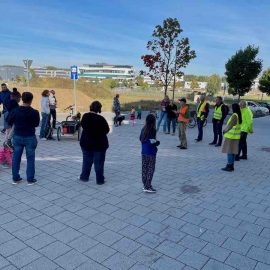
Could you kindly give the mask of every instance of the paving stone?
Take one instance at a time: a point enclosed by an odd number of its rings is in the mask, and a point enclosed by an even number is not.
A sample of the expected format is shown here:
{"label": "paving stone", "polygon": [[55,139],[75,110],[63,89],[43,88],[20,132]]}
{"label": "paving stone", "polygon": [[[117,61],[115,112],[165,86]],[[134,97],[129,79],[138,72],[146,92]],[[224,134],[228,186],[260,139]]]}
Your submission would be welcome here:
{"label": "paving stone", "polygon": [[91,238],[86,236],[81,236],[70,242],[69,241],[69,246],[73,247],[73,248],[82,253],[86,252],[88,250],[94,246],[98,244],[98,242]]}
{"label": "paving stone", "polygon": [[53,221],[53,222],[41,227],[40,226],[40,230],[41,230],[49,234],[51,234],[51,235],[61,231],[65,229],[66,228],[68,227],[63,224],[57,221]]}
{"label": "paving stone", "polygon": [[49,235],[45,233],[42,233],[30,239],[25,242],[26,244],[36,250],[40,249],[46,246],[51,243],[56,241],[56,239]]}
{"label": "paving stone", "polygon": [[14,238],[14,236],[8,232],[4,230],[0,230],[0,244],[1,244],[10,240]]}
{"label": "paving stone", "polygon": [[263,227],[249,222],[243,221],[242,221],[240,225],[237,227],[240,229],[244,231],[245,231],[255,234],[259,235],[262,232],[263,228]]}
{"label": "paving stone", "polygon": [[223,227],[224,229],[224,225],[221,223],[207,219],[203,221],[200,225],[202,227],[215,232],[219,232]]}
{"label": "paving stone", "polygon": [[86,262],[82,264],[78,267],[77,266],[76,270],[108,270],[108,268],[103,266],[100,264],[92,260],[87,260]]}
{"label": "paving stone", "polygon": [[269,242],[269,239],[267,239],[263,237],[255,235],[256,234],[247,233],[243,239],[242,241],[251,245],[253,245],[257,247],[264,248],[264,250],[267,246]]}
{"label": "paving stone", "polygon": [[239,229],[234,228],[229,226],[225,226],[220,232],[220,234],[225,235],[225,236],[233,238],[237,240],[241,240],[244,236],[246,233],[246,232]]}
{"label": "paving stone", "polygon": [[149,233],[145,233],[143,236],[139,237],[136,241],[148,247],[153,248],[157,247],[158,245],[164,241],[164,238],[161,237],[154,234]]}
{"label": "paving stone", "polygon": [[128,256],[129,255],[139,248],[141,245],[136,242],[125,237],[124,237],[117,242],[112,245],[112,249],[113,248],[123,254]]}
{"label": "paving stone", "polygon": [[39,252],[47,257],[52,260],[53,260],[62,255],[66,253],[71,250],[71,248],[63,243],[59,241],[57,241],[50,244],[39,250]]}
{"label": "paving stone", "polygon": [[188,234],[193,236],[198,237],[206,231],[207,230],[203,228],[195,225],[189,224],[184,225],[181,229],[181,231]]}
{"label": "paving stone", "polygon": [[72,250],[67,253],[59,257],[55,260],[56,263],[62,267],[67,270],[74,269],[82,264],[87,261],[87,257],[80,253],[74,250]]}
{"label": "paving stone", "polygon": [[4,258],[4,257],[0,255],[0,269],[4,269],[4,267],[9,265],[9,261]]}
{"label": "paving stone", "polygon": [[164,254],[172,258],[177,258],[185,249],[184,247],[179,244],[177,244],[171,241],[168,241],[166,240],[157,247],[156,246],[156,250],[163,254]]}
{"label": "paving stone", "polygon": [[125,270],[131,268],[136,262],[136,261],[120,253],[116,253],[109,258],[103,262],[103,265],[107,267],[112,270]]}
{"label": "paving stone", "polygon": [[64,243],[68,243],[72,241],[82,235],[81,233],[76,230],[75,230],[71,228],[67,228],[53,235],[53,237]]}
{"label": "paving stone", "polygon": [[111,220],[108,222],[102,225],[108,229],[112,230],[113,231],[117,232],[123,229],[128,226],[128,223],[125,222],[115,218],[116,219]]}
{"label": "paving stone", "polygon": [[86,252],[85,251],[85,255],[94,260],[97,262],[101,263],[111,256],[117,252],[115,250],[100,243],[92,248]]}
{"label": "paving stone", "polygon": [[32,270],[36,269],[41,270],[54,270],[58,268],[58,266],[50,260],[44,257],[42,257],[32,262],[26,266],[21,269],[24,270]]}
{"label": "paving stone", "polygon": [[207,242],[204,241],[199,238],[196,238],[192,236],[188,235],[182,239],[179,243],[180,244],[185,247],[191,249],[191,250],[199,252],[205,245],[206,247]]}
{"label": "paving stone", "polygon": [[167,226],[162,224],[158,222],[152,221],[150,221],[148,222],[142,226],[140,227],[143,229],[151,233],[156,234],[160,233],[166,229],[167,227]]}
{"label": "paving stone", "polygon": [[225,263],[240,270],[253,270],[256,264],[256,261],[253,260],[241,255],[234,253],[232,253],[228,258]]}
{"label": "paving stone", "polygon": [[122,235],[119,234],[115,232],[108,230],[106,230],[95,237],[96,240],[108,246],[110,246],[114,243],[118,241],[122,238]]}
{"label": "paving stone", "polygon": [[248,257],[261,262],[263,263],[270,264],[270,251],[264,250],[260,248],[254,247],[252,247],[248,253]]}
{"label": "paving stone", "polygon": [[211,259],[211,260],[208,261],[206,265],[201,269],[204,270],[233,270],[236,268],[229,267],[231,266],[225,265],[225,264]]}
{"label": "paving stone", "polygon": [[130,255],[130,257],[139,262],[140,262],[146,266],[150,267],[150,266],[158,260],[162,255],[162,254],[147,247],[141,247],[138,249]]}
{"label": "paving stone", "polygon": [[165,256],[162,256],[150,267],[157,270],[180,270],[184,268],[184,264],[183,264],[180,262]]}
{"label": "paving stone", "polygon": [[201,253],[213,259],[217,260],[221,262],[224,262],[231,252],[227,249],[214,245],[210,243],[208,243],[201,251]]}
{"label": "paving stone", "polygon": [[215,232],[208,230],[207,231],[203,233],[200,237],[202,239],[213,244],[218,245],[216,246],[221,246],[225,241],[227,238],[227,237]]}
{"label": "paving stone", "polygon": [[93,223],[92,223],[90,224],[89,224],[79,230],[80,232],[85,234],[91,237],[93,237],[105,231],[105,228],[97,224]]}
{"label": "paving stone", "polygon": [[2,227],[2,228],[11,233],[12,233],[22,228],[29,226],[30,225],[26,222],[20,219],[15,219],[17,220],[14,220],[8,223],[3,224]]}
{"label": "paving stone", "polygon": [[163,220],[163,222],[162,223],[170,227],[175,229],[179,229],[183,227],[186,223],[186,222],[180,219],[173,217],[168,217],[167,219]]}
{"label": "paving stone", "polygon": [[187,265],[192,267],[196,269],[200,269],[205,265],[208,260],[208,257],[205,256],[191,250],[187,249],[178,257],[178,260]]}
{"label": "paving stone", "polygon": [[246,243],[242,241],[239,241],[234,239],[228,238],[224,243],[222,246],[227,249],[233,251],[242,255],[246,255],[251,246],[251,245]]}
{"label": "paving stone", "polygon": [[7,257],[21,250],[27,246],[21,241],[15,238],[16,239],[9,240],[9,241],[4,243],[0,245],[0,253],[3,257]]}
{"label": "paving stone", "polygon": [[120,231],[119,232],[119,233],[128,238],[135,240],[139,237],[143,235],[144,233],[145,235],[145,231],[143,229],[135,227],[136,226],[130,225],[126,227]]}
{"label": "paving stone", "polygon": [[149,218],[147,217],[145,217],[137,215],[133,215],[131,216],[126,218],[125,221],[126,222],[135,226],[139,227],[147,223],[148,221],[149,223]]}
{"label": "paving stone", "polygon": [[131,266],[130,270],[149,270],[150,268],[140,263],[135,264],[132,268]]}
{"label": "paving stone", "polygon": [[10,262],[18,268],[20,269],[42,256],[37,252],[34,250],[30,248],[26,248],[12,255],[7,258]]}
{"label": "paving stone", "polygon": [[255,270],[269,270],[269,265],[264,264],[259,262],[256,266]]}
{"label": "paving stone", "polygon": [[186,234],[182,232],[169,227],[169,228],[166,229],[159,234],[162,237],[166,239],[177,243],[186,236]]}

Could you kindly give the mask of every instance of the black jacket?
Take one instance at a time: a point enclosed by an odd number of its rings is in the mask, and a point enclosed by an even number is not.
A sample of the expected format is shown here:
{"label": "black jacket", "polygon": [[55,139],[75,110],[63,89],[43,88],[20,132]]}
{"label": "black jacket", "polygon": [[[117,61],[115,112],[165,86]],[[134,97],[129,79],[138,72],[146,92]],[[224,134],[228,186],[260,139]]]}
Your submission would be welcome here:
{"label": "black jacket", "polygon": [[219,104],[221,105],[215,105],[214,109],[215,108],[219,108],[218,107],[222,106],[221,108],[222,116],[221,120],[218,120],[213,118],[212,121],[213,122],[219,122],[223,123],[227,115],[227,111],[225,107],[224,103]]}
{"label": "black jacket", "polygon": [[177,111],[177,107],[174,103],[173,105],[168,105],[166,106],[166,110],[168,114],[168,118],[173,119],[171,118],[176,118],[177,116],[175,112],[173,111]]}
{"label": "black jacket", "polygon": [[95,113],[89,112],[90,113],[85,113],[82,118],[81,125],[83,129],[80,141],[80,144],[83,149],[90,151],[105,151],[109,146],[107,135],[109,133],[110,129],[108,124],[104,117]]}

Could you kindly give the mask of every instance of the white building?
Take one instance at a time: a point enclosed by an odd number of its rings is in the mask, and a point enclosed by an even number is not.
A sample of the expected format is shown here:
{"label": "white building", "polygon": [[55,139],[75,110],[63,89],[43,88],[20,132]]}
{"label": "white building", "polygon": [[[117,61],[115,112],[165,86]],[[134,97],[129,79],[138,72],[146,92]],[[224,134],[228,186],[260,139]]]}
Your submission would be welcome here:
{"label": "white building", "polygon": [[70,76],[70,72],[69,70],[59,69],[49,69],[42,67],[35,67],[31,68],[33,69],[37,77],[52,77],[65,78],[69,78]]}
{"label": "white building", "polygon": [[155,82],[154,79],[153,81],[151,77],[146,75],[147,76],[143,76],[143,81],[149,85],[152,86],[156,83]]}
{"label": "white building", "polygon": [[[207,87],[207,82],[196,82],[198,83],[198,87],[195,89],[206,89]],[[192,82],[190,81],[185,81],[184,88],[187,89],[191,89]]]}
{"label": "white building", "polygon": [[111,65],[103,63],[98,63],[96,64],[89,64],[78,67],[78,75],[79,77],[90,78],[94,78],[103,79],[108,78],[124,80],[131,80],[135,79],[135,72],[133,66],[127,65]]}

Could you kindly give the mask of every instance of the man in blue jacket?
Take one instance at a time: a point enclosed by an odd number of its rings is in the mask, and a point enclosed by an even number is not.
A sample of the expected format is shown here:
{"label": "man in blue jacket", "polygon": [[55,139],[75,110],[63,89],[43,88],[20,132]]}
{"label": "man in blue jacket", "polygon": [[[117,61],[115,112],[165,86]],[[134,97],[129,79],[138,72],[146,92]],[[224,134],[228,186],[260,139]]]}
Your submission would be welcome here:
{"label": "man in blue jacket", "polygon": [[5,133],[6,128],[8,128],[7,118],[8,114],[7,106],[8,106],[10,99],[11,91],[8,89],[6,84],[4,83],[1,84],[2,91],[0,93],[0,105],[3,104],[3,108],[4,124],[4,129],[0,132]]}

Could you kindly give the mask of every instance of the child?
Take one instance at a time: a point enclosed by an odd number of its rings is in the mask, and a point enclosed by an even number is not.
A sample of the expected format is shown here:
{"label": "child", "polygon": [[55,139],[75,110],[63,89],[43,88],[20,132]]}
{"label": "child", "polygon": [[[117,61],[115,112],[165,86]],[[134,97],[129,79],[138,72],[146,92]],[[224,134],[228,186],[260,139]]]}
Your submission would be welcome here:
{"label": "child", "polygon": [[[9,121],[9,116],[11,116],[14,111],[19,105],[19,103],[21,99],[21,95],[18,91],[17,88],[13,88],[13,91],[10,96],[10,99],[7,105],[8,112],[7,121]],[[8,147],[8,148],[12,148],[12,144],[11,141],[13,134],[13,128],[14,127],[10,126],[6,129],[5,136],[5,140],[4,145]]]}
{"label": "child", "polygon": [[130,114],[130,121],[132,126],[134,126],[135,121],[135,117],[136,111],[134,107],[135,106],[132,106]]}
{"label": "child", "polygon": [[0,149],[0,163],[3,167],[4,168],[11,168],[12,166],[12,150],[8,147],[4,145],[3,148]]}
{"label": "child", "polygon": [[137,119],[140,119],[141,120],[142,109],[140,104],[138,107],[137,114]]}
{"label": "child", "polygon": [[150,114],[146,117],[146,121],[145,125],[142,130],[140,135],[140,139],[142,146],[142,181],[144,186],[143,191],[149,193],[155,193],[156,191],[152,186],[151,182],[152,182],[153,175],[155,170],[156,157],[157,151],[157,147],[160,143],[160,142],[156,140],[156,119],[154,115]]}

